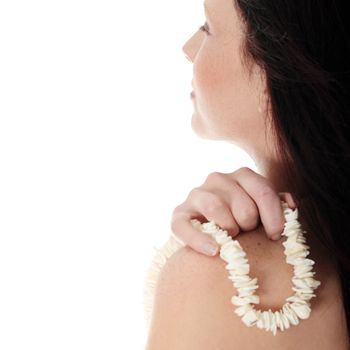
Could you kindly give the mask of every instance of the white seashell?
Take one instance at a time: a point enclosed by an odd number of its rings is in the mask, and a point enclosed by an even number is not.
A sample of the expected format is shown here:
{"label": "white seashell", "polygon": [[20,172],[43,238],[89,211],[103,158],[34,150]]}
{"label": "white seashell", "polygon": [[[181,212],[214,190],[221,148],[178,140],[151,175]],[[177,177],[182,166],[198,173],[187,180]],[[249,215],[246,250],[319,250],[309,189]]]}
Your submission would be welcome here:
{"label": "white seashell", "polygon": [[[229,262],[231,259],[231,255],[235,252],[234,248],[230,247],[228,247],[224,250],[220,250],[220,256],[224,261]],[[230,243],[232,242],[227,242]]]}
{"label": "white seashell", "polygon": [[281,320],[282,320],[284,327],[284,329],[286,329],[290,328],[290,324],[289,320],[285,315],[283,311],[280,311]]}
{"label": "white seashell", "polygon": [[251,290],[254,291],[254,290],[259,288],[259,286],[255,284],[255,285],[254,284],[246,286],[238,287],[235,285],[235,288],[239,291],[247,290]]}
{"label": "white seashell", "polygon": [[246,281],[247,282],[251,280],[250,276],[246,275],[238,275],[234,272],[236,271],[229,271],[230,277],[232,277],[232,280],[236,282],[242,282]]}
{"label": "white seashell", "polygon": [[310,271],[308,272],[307,272],[299,274],[296,274],[295,273],[296,277],[304,279],[308,277],[313,277],[315,274],[315,272]]}
{"label": "white seashell", "polygon": [[285,303],[283,306],[283,311],[285,316],[287,317],[291,324],[296,325],[299,323],[299,320],[296,313],[295,312],[290,306],[290,303]]}
{"label": "white seashell", "polygon": [[236,289],[240,291],[246,290],[249,291],[247,290],[255,291],[253,290],[258,289],[258,286],[256,285],[246,285],[248,286],[237,287],[235,286]]}
{"label": "white seashell", "polygon": [[310,249],[310,248],[308,245],[296,242],[291,240],[288,240],[282,243],[282,244],[285,248],[284,253],[287,254],[292,254],[299,251],[304,251]]}
{"label": "white seashell", "polygon": [[230,241],[221,246],[221,250],[224,250],[229,248],[234,250],[235,251],[244,251],[241,246],[239,242],[240,241],[230,239]]}
{"label": "white seashell", "polygon": [[256,313],[257,312],[253,309],[251,309],[242,317],[242,321],[249,327],[253,326],[257,321],[258,319]]}
{"label": "white seashell", "polygon": [[298,221],[296,220],[290,220],[286,222],[284,228],[285,226],[285,233],[289,233],[292,230],[296,228],[296,229],[300,228],[296,225],[298,225]]}
{"label": "white seashell", "polygon": [[276,326],[282,331],[284,330],[284,326],[283,322],[281,318],[281,314],[280,311],[275,311],[274,315],[275,313]]}
{"label": "white seashell", "polygon": [[270,329],[274,334],[275,335],[277,327],[276,326],[276,320],[274,312],[270,309],[268,310],[271,324]]}
{"label": "white seashell", "polygon": [[285,217],[287,221],[297,220],[298,216],[298,209],[297,207],[294,211],[286,212],[285,213]]}
{"label": "white seashell", "polygon": [[251,295],[243,297],[237,296],[233,296],[231,299],[232,304],[239,306],[248,303],[259,304],[260,300],[260,299],[258,295]]}
{"label": "white seashell", "polygon": [[234,270],[240,266],[248,264],[248,260],[246,258],[245,260],[247,261],[242,260],[238,262],[230,260],[225,267],[226,270]]}
{"label": "white seashell", "polygon": [[258,328],[263,329],[265,328],[265,324],[264,319],[263,312],[260,311],[262,310],[258,310],[259,314],[257,314],[258,320],[256,324]]}
{"label": "white seashell", "polygon": [[244,264],[242,265],[236,266],[234,270],[236,275],[247,275],[250,271],[250,265],[248,264]]}
{"label": "white seashell", "polygon": [[289,222],[285,224],[285,228],[284,235],[288,237],[293,235],[297,235],[299,234],[298,230],[299,232],[300,225],[296,222]]}
{"label": "white seashell", "polygon": [[220,257],[227,262],[231,261],[231,257],[234,253],[239,252],[240,252],[240,249],[233,243],[235,242],[231,240],[223,245],[220,250]]}
{"label": "white seashell", "polygon": [[232,251],[230,258],[231,258],[230,260],[234,261],[239,259],[246,258],[246,253],[242,251],[234,251],[233,253]]}
{"label": "white seashell", "polygon": [[235,288],[240,288],[253,289],[257,289],[258,287],[258,286],[255,280],[249,280],[251,281],[247,281],[235,282],[234,284]]}
{"label": "white seashell", "polygon": [[311,253],[308,251],[298,251],[291,254],[290,252],[288,255],[289,260],[299,258],[305,258]]}
{"label": "white seashell", "polygon": [[258,285],[256,284],[238,285],[238,283],[234,285],[236,289],[241,290],[253,290],[258,289]]}
{"label": "white seashell", "polygon": [[232,240],[232,238],[221,232],[220,233],[215,235],[215,237],[214,237],[216,241],[220,246]]}
{"label": "white seashell", "polygon": [[313,290],[312,288],[304,288],[292,287],[292,291],[293,289],[296,293],[303,294],[310,294],[314,291]]}
{"label": "white seashell", "polygon": [[286,254],[286,257],[288,257],[288,260],[291,261],[298,258],[305,258],[311,253],[308,251],[297,251],[297,252]]}
{"label": "white seashell", "polygon": [[307,259],[302,258],[298,258],[296,259],[295,260],[294,265],[314,265],[315,262],[313,260],[306,258]]}
{"label": "white seashell", "polygon": [[294,303],[291,303],[290,306],[295,312],[300,319],[305,319],[309,318],[311,310],[309,306],[307,305],[302,305]]}
{"label": "white seashell", "polygon": [[252,309],[252,305],[248,303],[249,304],[245,304],[240,306],[233,311],[239,316],[243,316],[246,313]]}
{"label": "white seashell", "polygon": [[294,274],[296,275],[304,273],[309,272],[313,269],[312,265],[298,265],[294,266]]}
{"label": "white seashell", "polygon": [[244,280],[235,282],[234,283],[235,288],[239,288],[244,287],[253,286],[258,288],[257,282],[257,278],[251,279],[247,274],[248,280]]}
{"label": "white seashell", "polygon": [[267,311],[263,311],[262,314],[263,318],[264,328],[266,331],[270,330],[270,325],[271,325],[269,312]]}
{"label": "white seashell", "polygon": [[307,306],[308,302],[304,300],[298,295],[294,295],[289,297],[285,300],[292,302],[300,303],[301,304],[306,304]]}
{"label": "white seashell", "polygon": [[304,289],[309,289],[310,287],[310,285],[303,279],[297,278],[293,277],[295,278],[292,278],[292,281],[296,287],[303,289],[306,288]]}
{"label": "white seashell", "polygon": [[194,228],[201,230],[202,230],[202,226],[201,222],[197,219],[192,219],[191,221],[191,225],[192,224]]}
{"label": "white seashell", "polygon": [[321,282],[316,280],[311,277],[307,277],[309,278],[305,278],[306,283],[312,288],[314,289],[320,286],[321,284]]}
{"label": "white seashell", "polygon": [[316,296],[315,294],[311,293],[296,293],[296,295],[297,295],[302,299],[307,301]]}
{"label": "white seashell", "polygon": [[249,290],[239,289],[238,292],[239,292],[238,295],[239,297],[243,297],[251,295],[254,295],[255,291],[253,290]]}
{"label": "white seashell", "polygon": [[248,264],[248,260],[245,258],[240,258],[233,260],[234,259],[230,259],[228,263],[225,267],[225,268],[229,270],[237,268],[239,266],[246,264]]}
{"label": "white seashell", "polygon": [[232,240],[230,240],[221,246],[221,251],[224,251],[228,249],[233,249],[235,251],[240,251],[236,249],[237,246],[235,245],[235,241],[231,239]]}
{"label": "white seashell", "polygon": [[277,331],[277,327],[276,322],[274,322],[271,327],[271,330],[274,336],[276,335]]}
{"label": "white seashell", "polygon": [[217,231],[221,230],[222,232],[224,231],[220,229],[219,226],[218,227],[212,219],[211,221],[203,223],[202,226],[202,231],[205,233],[215,233]]}

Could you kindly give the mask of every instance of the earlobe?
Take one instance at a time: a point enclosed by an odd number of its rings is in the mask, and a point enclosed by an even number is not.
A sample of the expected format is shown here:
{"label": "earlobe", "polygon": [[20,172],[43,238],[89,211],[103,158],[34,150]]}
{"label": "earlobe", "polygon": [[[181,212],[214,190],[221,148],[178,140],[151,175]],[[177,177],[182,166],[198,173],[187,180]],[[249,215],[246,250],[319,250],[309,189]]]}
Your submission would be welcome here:
{"label": "earlobe", "polygon": [[259,112],[263,114],[265,116],[272,116],[272,110],[271,97],[268,90],[267,86],[264,79],[264,83],[261,95],[259,108]]}
{"label": "earlobe", "polygon": [[259,71],[259,78],[260,86],[259,97],[258,112],[264,115],[269,115],[271,110],[271,103],[266,81],[266,76],[265,72],[261,69]]}
{"label": "earlobe", "polygon": [[267,89],[264,89],[260,95],[259,103],[258,108],[258,112],[264,115],[270,115],[271,109],[271,103],[269,95],[267,91]]}

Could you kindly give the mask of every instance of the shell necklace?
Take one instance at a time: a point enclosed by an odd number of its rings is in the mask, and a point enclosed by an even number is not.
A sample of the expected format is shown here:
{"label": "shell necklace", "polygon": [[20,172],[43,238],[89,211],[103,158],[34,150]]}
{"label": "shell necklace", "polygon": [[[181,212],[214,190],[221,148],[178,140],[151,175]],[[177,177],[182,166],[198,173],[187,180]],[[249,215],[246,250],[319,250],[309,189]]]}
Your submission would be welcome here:
{"label": "shell necklace", "polygon": [[310,298],[317,296],[312,292],[322,283],[313,278],[315,272],[312,271],[313,260],[306,258],[309,254],[309,246],[305,244],[306,240],[301,229],[301,225],[298,221],[298,207],[293,212],[284,201],[281,201],[286,221],[282,235],[287,237],[286,241],[282,243],[285,248],[286,262],[294,266],[294,275],[292,279],[294,285],[293,289],[296,293],[285,300],[287,301],[279,311],[272,312],[271,309],[264,311],[256,309],[253,304],[259,304],[259,296],[255,294],[255,290],[258,289],[257,278],[252,278],[248,275],[250,268],[246,255],[239,242],[228,235],[226,230],[221,229],[212,221],[201,224],[199,220],[195,219],[191,220],[192,225],[207,234],[212,235],[220,247],[220,257],[228,263],[225,268],[229,271],[230,276],[228,277],[233,283],[239,294],[232,297],[231,301],[233,305],[238,306],[234,311],[248,327],[255,325],[259,328],[269,331],[276,335],[277,328],[283,331],[293,325],[298,325],[299,319],[305,319],[309,318],[311,311]]}

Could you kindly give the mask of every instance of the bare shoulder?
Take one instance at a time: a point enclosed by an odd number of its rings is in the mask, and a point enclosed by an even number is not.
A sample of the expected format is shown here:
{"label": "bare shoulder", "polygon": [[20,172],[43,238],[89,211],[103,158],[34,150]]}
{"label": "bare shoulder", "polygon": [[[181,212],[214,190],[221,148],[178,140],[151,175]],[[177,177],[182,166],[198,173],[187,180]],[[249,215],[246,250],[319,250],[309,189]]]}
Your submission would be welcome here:
{"label": "bare shoulder", "polygon": [[[345,318],[341,301],[339,282],[334,270],[318,258],[317,254],[312,257],[312,245],[310,258],[315,260],[316,279],[322,282],[316,293],[317,297],[311,300],[311,314],[308,320],[300,320],[299,326],[294,326],[282,332],[278,331],[276,335],[256,327],[247,327],[235,313],[231,300],[232,296],[237,294],[225,268],[226,264],[219,256],[207,257],[185,246],[172,255],[162,269],[157,283],[152,321],[147,350],[172,349],[180,350],[185,349],[219,350],[238,349],[297,349],[333,349],[346,350],[348,347]],[[293,294],[291,278],[293,274],[293,267],[285,263],[283,242],[284,238],[276,242],[269,240],[261,229],[240,234],[237,238],[245,251],[250,264],[250,276],[258,278],[260,304],[256,307],[263,310],[271,308],[272,312],[280,309],[287,298]],[[337,324],[336,330],[333,324]]]}

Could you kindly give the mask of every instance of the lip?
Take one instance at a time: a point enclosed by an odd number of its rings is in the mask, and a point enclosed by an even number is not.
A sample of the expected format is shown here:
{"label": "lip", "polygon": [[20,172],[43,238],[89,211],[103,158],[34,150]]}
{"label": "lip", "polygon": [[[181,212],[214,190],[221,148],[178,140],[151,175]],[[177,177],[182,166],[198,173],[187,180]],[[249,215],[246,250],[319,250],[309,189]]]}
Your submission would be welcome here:
{"label": "lip", "polygon": [[195,94],[193,90],[190,95],[190,96],[192,99],[195,98]]}

